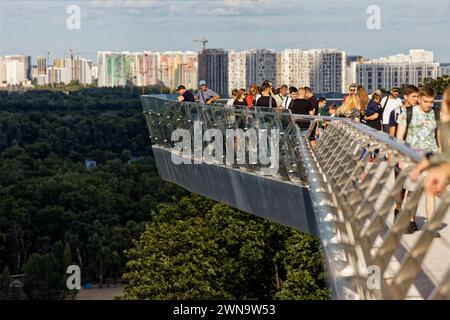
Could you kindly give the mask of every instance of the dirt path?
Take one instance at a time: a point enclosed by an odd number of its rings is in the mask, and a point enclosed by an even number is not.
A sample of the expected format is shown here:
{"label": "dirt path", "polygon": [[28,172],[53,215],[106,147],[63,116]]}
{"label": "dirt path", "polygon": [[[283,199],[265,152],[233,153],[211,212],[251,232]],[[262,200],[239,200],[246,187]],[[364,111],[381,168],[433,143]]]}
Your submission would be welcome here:
{"label": "dirt path", "polygon": [[108,288],[108,287],[99,288],[98,286],[95,286],[91,289],[86,289],[82,288],[76,298],[76,300],[114,300],[114,297],[122,296],[124,294],[123,289],[123,287],[118,285],[117,287],[112,286]]}

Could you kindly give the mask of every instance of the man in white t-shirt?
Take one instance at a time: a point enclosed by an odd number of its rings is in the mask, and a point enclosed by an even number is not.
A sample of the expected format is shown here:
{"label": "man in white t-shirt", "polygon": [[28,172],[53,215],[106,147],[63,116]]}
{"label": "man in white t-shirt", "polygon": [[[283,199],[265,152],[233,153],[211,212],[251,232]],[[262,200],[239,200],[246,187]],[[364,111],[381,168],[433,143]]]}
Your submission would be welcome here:
{"label": "man in white t-shirt", "polygon": [[283,103],[284,99],[288,96],[288,86],[284,84],[280,86],[280,88],[278,93],[274,96],[273,96],[275,100],[277,103],[277,107],[281,108],[282,106],[283,108]]}
{"label": "man in white t-shirt", "polygon": [[390,96],[384,97],[381,101],[381,106],[383,109],[383,118],[382,116],[383,131],[389,134],[391,126],[395,126],[396,119],[401,110],[402,101],[399,97],[399,88],[393,87],[390,91]]}
{"label": "man in white t-shirt", "polygon": [[298,93],[298,89],[295,87],[291,86],[290,88],[289,86],[289,94],[284,98],[283,103],[283,108],[285,109],[289,109],[290,104],[292,101],[292,100],[296,98]]}

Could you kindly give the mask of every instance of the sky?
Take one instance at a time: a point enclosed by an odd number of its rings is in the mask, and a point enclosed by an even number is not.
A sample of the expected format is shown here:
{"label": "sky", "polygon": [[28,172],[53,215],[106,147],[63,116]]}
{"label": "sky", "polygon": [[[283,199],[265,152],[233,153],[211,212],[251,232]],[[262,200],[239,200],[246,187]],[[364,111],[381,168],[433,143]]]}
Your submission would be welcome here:
{"label": "sky", "polygon": [[[435,60],[442,63],[450,62],[450,44],[448,36],[450,29],[450,0],[444,0],[288,0],[74,0],[70,1],[60,0],[44,1],[0,0],[0,55],[24,53],[33,56],[33,61],[48,50],[52,59],[69,55],[70,47],[79,56],[95,59],[97,51],[199,51],[202,45],[193,41],[205,37],[209,40],[207,47],[242,50],[252,48],[263,48],[281,50],[287,48],[309,49],[314,48],[335,48],[346,51],[348,55],[362,55],[368,58],[375,58],[400,53],[407,53],[409,49],[418,48],[435,51]],[[67,13],[69,5],[76,5],[80,12],[80,28],[67,28],[67,21],[73,22],[73,12]],[[370,30],[367,25],[368,19],[373,22],[374,12],[366,12],[370,5],[379,7],[379,29]]]}

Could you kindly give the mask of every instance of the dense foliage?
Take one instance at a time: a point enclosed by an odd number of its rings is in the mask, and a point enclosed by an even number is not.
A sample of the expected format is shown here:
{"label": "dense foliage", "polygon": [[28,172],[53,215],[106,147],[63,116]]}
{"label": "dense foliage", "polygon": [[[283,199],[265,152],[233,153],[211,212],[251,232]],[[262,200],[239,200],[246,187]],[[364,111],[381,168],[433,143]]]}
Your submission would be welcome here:
{"label": "dense foliage", "polygon": [[446,87],[447,88],[450,84],[450,75],[443,75],[442,77],[438,77],[435,79],[429,78],[425,79],[423,84],[427,86],[431,86],[436,92],[437,95],[442,95]]}
{"label": "dense foliage", "polygon": [[[132,97],[127,90],[107,90],[101,91],[97,89],[82,93],[31,92],[0,97],[0,270],[4,271],[0,277],[0,297],[6,294],[1,281],[9,275],[26,274],[24,291],[29,299],[54,299],[64,297],[65,266],[74,262],[82,266],[83,281],[103,282],[109,279],[116,280],[121,277],[126,260],[124,250],[131,247],[133,239],[139,236],[144,227],[143,222],[151,220],[151,213],[160,203],[173,202],[187,193],[178,187],[163,182],[159,179],[152,155],[146,127],[137,93]],[[96,167],[86,167],[85,159],[96,161]],[[70,262],[62,263],[65,256]]]}
{"label": "dense foliage", "polygon": [[325,275],[322,268],[320,247],[318,241],[310,236],[238,211],[198,196],[183,199],[176,205],[167,206],[154,215],[152,222],[148,224],[142,236],[128,253],[130,260],[127,264],[128,271],[123,277],[128,281],[125,298],[132,299],[328,299],[330,294],[325,285]]}

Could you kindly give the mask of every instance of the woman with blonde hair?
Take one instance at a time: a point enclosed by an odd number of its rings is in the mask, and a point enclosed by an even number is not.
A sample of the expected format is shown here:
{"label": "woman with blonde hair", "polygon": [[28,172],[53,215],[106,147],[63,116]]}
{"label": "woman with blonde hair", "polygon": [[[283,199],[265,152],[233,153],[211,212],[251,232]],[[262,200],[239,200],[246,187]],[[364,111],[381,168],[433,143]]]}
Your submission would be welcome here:
{"label": "woman with blonde hair", "polygon": [[360,110],[360,99],[358,95],[354,94],[350,96],[348,96],[345,100],[345,101],[336,111],[335,116],[340,117],[347,118],[355,120],[356,122],[360,122],[361,113]]}
{"label": "woman with blonde hair", "polygon": [[369,97],[366,90],[365,90],[364,86],[360,85],[357,87],[357,91],[356,95],[358,96],[359,100],[359,107],[361,115],[362,119],[363,118],[365,114],[365,110],[367,107],[369,103]]}

